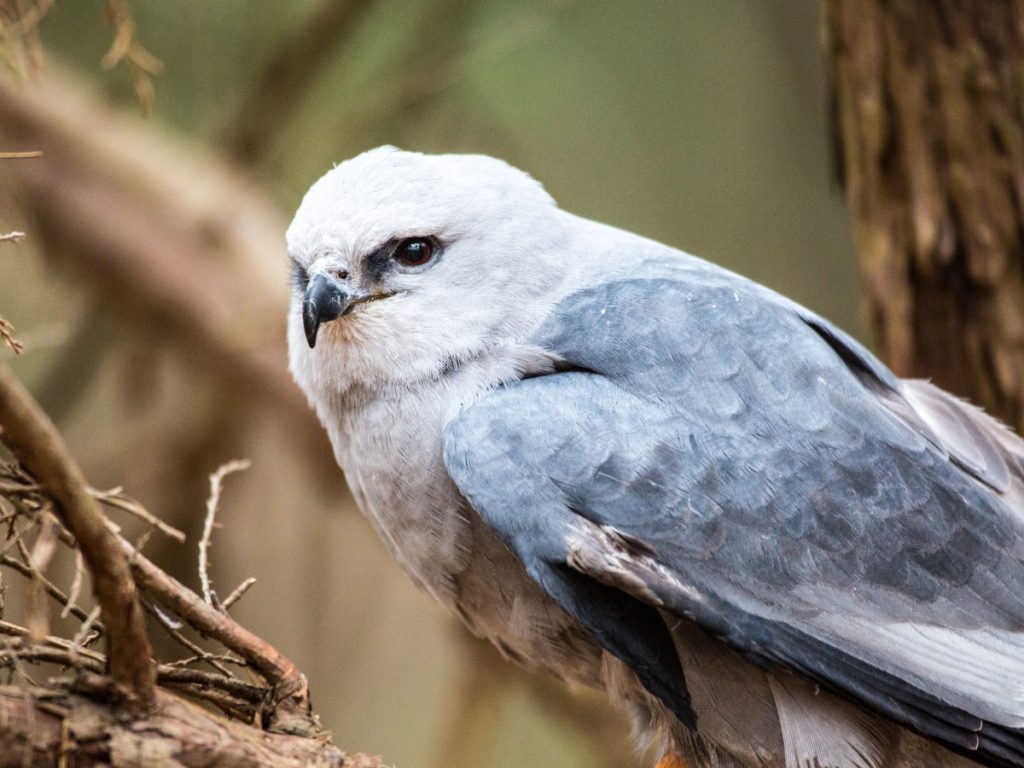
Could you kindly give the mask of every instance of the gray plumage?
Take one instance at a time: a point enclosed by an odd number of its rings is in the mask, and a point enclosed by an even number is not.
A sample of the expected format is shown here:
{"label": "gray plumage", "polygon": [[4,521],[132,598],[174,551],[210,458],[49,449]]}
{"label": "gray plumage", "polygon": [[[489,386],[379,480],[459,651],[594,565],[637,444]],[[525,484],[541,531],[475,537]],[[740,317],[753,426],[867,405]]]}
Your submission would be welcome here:
{"label": "gray plumage", "polygon": [[297,281],[289,327],[292,371],[322,419],[353,493],[397,560],[415,580],[518,663],[600,688],[631,713],[641,734],[699,766],[858,767],[960,765],[965,757],[986,765],[1024,765],[1024,442],[983,413],[924,382],[899,380],[856,341],[809,311],[748,280],[663,245],[561,212],[533,179],[489,157],[417,155],[384,147],[336,167],[310,190],[288,233]]}

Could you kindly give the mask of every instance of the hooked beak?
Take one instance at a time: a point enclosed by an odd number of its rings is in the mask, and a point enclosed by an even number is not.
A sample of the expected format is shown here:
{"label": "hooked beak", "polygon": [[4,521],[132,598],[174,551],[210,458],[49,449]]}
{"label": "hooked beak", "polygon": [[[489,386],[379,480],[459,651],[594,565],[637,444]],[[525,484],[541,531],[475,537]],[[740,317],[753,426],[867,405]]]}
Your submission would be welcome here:
{"label": "hooked beak", "polygon": [[310,348],[314,348],[321,323],[330,322],[347,313],[358,298],[348,292],[345,286],[334,279],[322,274],[316,274],[311,279],[305,293],[302,309],[302,316],[305,335]]}

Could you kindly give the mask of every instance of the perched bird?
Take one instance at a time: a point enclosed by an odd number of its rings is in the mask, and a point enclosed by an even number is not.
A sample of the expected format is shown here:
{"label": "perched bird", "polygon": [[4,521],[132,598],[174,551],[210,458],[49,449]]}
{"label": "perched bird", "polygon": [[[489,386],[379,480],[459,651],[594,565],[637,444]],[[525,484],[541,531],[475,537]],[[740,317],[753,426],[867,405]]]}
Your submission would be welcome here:
{"label": "perched bird", "polygon": [[567,213],[527,174],[485,156],[415,154],[385,146],[340,164],[311,186],[287,232],[295,285],[288,322],[291,371],[323,423],[356,500],[408,576],[516,663],[601,689],[632,715],[639,735],[659,746],[662,766],[861,768],[1024,765],[1024,441],[979,410],[923,381],[900,380],[849,335],[801,306],[736,274],[653,241]]}

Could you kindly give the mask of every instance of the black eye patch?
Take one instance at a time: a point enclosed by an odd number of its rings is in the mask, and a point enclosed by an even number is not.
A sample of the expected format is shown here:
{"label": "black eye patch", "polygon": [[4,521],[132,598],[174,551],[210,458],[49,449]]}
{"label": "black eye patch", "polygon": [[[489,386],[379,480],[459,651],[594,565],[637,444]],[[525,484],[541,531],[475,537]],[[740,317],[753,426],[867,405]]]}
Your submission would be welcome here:
{"label": "black eye patch", "polygon": [[291,282],[293,287],[299,294],[305,291],[309,281],[309,276],[306,270],[296,261],[292,259],[292,265]]}
{"label": "black eye patch", "polygon": [[364,257],[363,274],[372,282],[377,282],[393,267],[392,254],[397,241],[389,241],[370,252]]}

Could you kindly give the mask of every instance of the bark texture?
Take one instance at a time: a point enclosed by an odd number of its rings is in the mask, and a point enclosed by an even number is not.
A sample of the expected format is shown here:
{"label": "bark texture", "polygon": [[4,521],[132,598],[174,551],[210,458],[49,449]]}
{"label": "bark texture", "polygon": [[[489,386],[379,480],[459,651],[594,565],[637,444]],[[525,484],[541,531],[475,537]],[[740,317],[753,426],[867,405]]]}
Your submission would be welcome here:
{"label": "bark texture", "polygon": [[1020,431],[1024,429],[1024,141],[1024,2],[1017,0],[825,0],[825,34],[833,84],[833,114],[840,175],[852,215],[872,328],[882,356],[901,376],[924,377],[979,404]]}
{"label": "bark texture", "polygon": [[323,741],[279,734],[271,734],[216,715],[170,693],[158,689],[155,708],[147,716],[129,719],[120,716],[106,704],[77,693],[0,686],[0,723],[4,723],[4,738],[0,739],[0,768],[34,768],[38,766],[103,766],[107,768],[181,768],[196,766],[242,768],[380,768],[383,764],[376,758],[347,754]]}

